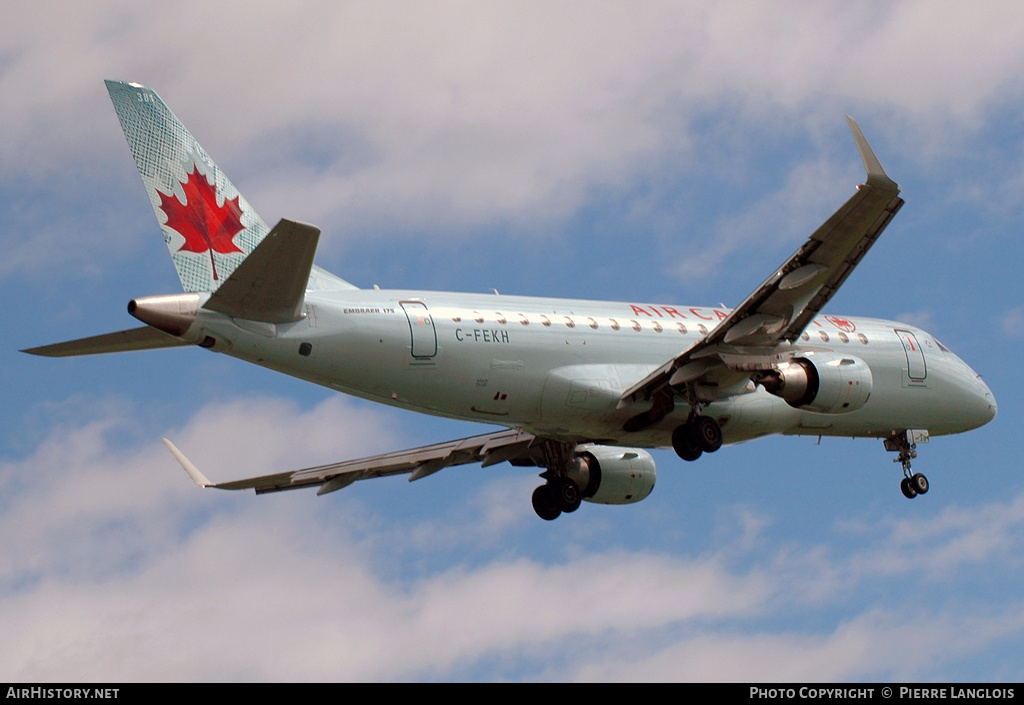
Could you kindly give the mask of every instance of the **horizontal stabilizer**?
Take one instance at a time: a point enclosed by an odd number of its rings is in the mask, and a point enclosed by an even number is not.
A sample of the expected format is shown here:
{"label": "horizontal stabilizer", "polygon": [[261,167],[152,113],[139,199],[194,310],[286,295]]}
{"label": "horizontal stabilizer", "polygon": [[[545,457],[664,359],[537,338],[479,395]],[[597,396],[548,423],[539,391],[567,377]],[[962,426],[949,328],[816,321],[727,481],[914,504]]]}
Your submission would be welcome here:
{"label": "horizontal stabilizer", "polygon": [[320,232],[315,226],[282,219],[212,295],[202,308],[220,312],[235,318],[272,323],[294,322],[301,317],[305,294]]}
{"label": "horizontal stabilizer", "polygon": [[191,345],[188,343],[148,326],[34,348],[23,350],[23,352],[35,355],[51,357],[65,357],[174,347]]}

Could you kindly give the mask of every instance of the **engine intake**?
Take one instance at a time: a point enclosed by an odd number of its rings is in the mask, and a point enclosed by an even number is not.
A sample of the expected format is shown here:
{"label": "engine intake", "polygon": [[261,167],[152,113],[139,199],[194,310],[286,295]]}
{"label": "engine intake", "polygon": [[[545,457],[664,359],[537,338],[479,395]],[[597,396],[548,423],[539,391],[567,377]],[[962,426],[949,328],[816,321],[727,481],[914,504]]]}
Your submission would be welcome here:
{"label": "engine intake", "polygon": [[829,414],[838,414],[851,412],[864,407],[874,386],[871,371],[866,362],[852,355],[843,355],[830,352],[809,352],[776,367],[760,376],[757,381],[770,393],[783,399],[794,408]]}
{"label": "engine intake", "polygon": [[577,447],[577,453],[568,474],[579,486],[584,500],[604,504],[626,504],[638,502],[646,498],[652,491],[656,481],[656,464],[651,455],[643,449],[584,444]]}

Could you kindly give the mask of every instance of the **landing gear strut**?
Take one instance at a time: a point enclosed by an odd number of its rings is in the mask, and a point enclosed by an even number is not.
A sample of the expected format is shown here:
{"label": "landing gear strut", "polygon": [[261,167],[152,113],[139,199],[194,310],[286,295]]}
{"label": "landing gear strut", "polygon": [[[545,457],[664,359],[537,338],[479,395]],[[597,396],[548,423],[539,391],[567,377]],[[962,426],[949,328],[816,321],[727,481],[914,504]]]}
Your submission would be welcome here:
{"label": "landing gear strut", "polygon": [[705,452],[711,453],[716,451],[721,447],[723,439],[721,428],[717,421],[713,418],[692,413],[689,420],[675,429],[672,435],[672,441],[673,447],[679,457],[688,461],[696,460]]}
{"label": "landing gear strut", "polygon": [[894,433],[890,438],[883,440],[887,451],[898,451],[899,455],[893,461],[902,464],[904,476],[900,484],[901,491],[906,498],[913,499],[918,495],[927,493],[930,484],[927,479],[922,473],[911,473],[911,460],[917,457],[916,443],[911,440],[912,431],[905,431],[900,433]]}

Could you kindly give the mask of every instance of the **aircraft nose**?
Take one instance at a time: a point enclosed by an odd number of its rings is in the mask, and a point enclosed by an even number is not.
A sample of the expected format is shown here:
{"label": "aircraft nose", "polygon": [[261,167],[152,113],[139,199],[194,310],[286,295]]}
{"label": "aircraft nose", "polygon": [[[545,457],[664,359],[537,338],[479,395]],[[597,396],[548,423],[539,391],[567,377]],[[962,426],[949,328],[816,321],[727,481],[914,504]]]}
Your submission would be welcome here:
{"label": "aircraft nose", "polygon": [[960,358],[956,358],[956,368],[954,385],[959,391],[956,408],[963,424],[963,430],[968,430],[980,427],[992,421],[997,413],[997,403],[992,392],[980,375],[976,372]]}
{"label": "aircraft nose", "polygon": [[993,420],[997,413],[997,403],[992,392],[979,374],[965,364],[964,367],[969,371],[971,384],[966,411],[968,412],[972,423],[972,427],[977,428]]}
{"label": "aircraft nose", "polygon": [[982,424],[987,423],[995,418],[997,411],[997,403],[991,390],[983,380],[980,375],[976,375],[976,381],[986,406],[982,413],[984,420]]}

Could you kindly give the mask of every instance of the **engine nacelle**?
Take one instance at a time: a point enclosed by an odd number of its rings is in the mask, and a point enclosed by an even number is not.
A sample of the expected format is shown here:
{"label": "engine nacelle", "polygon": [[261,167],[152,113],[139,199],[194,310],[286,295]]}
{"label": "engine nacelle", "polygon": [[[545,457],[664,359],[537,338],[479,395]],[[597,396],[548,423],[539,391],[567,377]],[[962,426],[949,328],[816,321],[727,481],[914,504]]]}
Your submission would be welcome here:
{"label": "engine nacelle", "polygon": [[873,380],[870,368],[863,360],[854,356],[828,352],[807,352],[801,356],[781,364],[757,379],[767,391],[779,397],[795,408],[821,413],[834,414],[848,413],[861,408],[866,404],[873,387]]}
{"label": "engine nacelle", "polygon": [[583,499],[590,502],[608,504],[627,504],[641,501],[651,493],[656,481],[656,465],[651,455],[643,449],[584,444],[577,447],[575,457],[568,474],[580,487]]}

